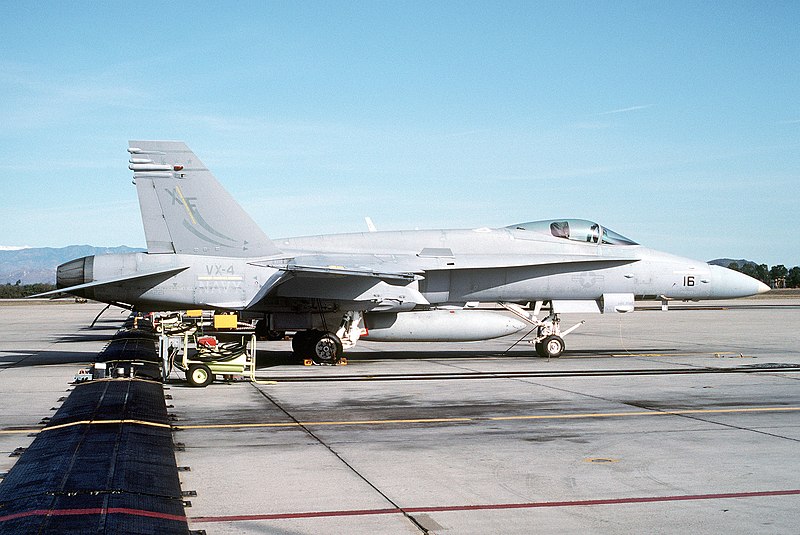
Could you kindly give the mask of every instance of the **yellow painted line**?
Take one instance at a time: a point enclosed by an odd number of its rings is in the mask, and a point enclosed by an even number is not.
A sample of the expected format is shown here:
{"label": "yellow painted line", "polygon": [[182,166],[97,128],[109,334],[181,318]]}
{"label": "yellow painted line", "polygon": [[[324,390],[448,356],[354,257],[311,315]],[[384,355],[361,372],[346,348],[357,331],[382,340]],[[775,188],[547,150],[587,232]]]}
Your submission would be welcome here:
{"label": "yellow painted line", "polygon": [[[661,357],[684,356],[699,356],[705,353],[613,353],[609,356],[616,357]],[[709,353],[710,356],[714,353]]]}
{"label": "yellow painted line", "polygon": [[540,415],[518,416],[499,417],[485,418],[489,420],[522,420],[555,419],[596,418],[615,417],[638,416],[678,415],[689,414],[739,413],[758,412],[799,411],[800,407],[769,407],[767,408],[750,408],[728,409],[696,409],[661,411],[657,410],[614,413],[584,413],[557,415]]}
{"label": "yellow painted line", "polygon": [[608,354],[612,357],[655,357],[698,356],[706,355],[715,358],[755,358],[751,356],[744,355],[740,352],[731,350],[732,351],[720,351],[708,353],[704,352],[666,353],[616,353]]}
{"label": "yellow painted line", "polygon": [[41,428],[29,428],[27,429],[10,429],[0,430],[0,435],[9,434],[26,434],[37,433],[43,429]]}
{"label": "yellow painted line", "polygon": [[171,424],[165,424],[161,423],[130,419],[114,419],[110,420],[86,420],[71,422],[63,424],[47,427],[40,430],[42,432],[59,429],[80,425],[129,424],[141,425],[153,427],[167,428],[171,428]]}
{"label": "yellow painted line", "polygon": [[647,411],[600,413],[586,413],[547,415],[530,415],[482,417],[436,418],[406,419],[372,420],[290,422],[224,424],[176,425],[172,427],[177,430],[208,429],[250,428],[272,428],[310,426],[333,426],[376,425],[442,423],[531,420],[578,419],[641,416],[651,416],[697,414],[749,413],[762,412],[785,412],[800,411],[800,407],[756,407],[752,408],[708,409],[694,409],[663,411]]}
{"label": "yellow painted line", "polygon": [[325,421],[291,422],[257,423],[231,424],[212,424],[190,425],[177,425],[172,427],[177,430],[204,429],[247,428],[263,428],[286,427],[313,426],[331,426],[364,425],[399,424],[408,423],[437,423],[466,422],[480,420],[482,418],[447,418],[413,419],[373,420],[343,421]]}
{"label": "yellow painted line", "polygon": [[0,430],[0,434],[11,434],[34,433],[77,425],[90,424],[118,424],[127,423],[179,430],[253,428],[285,428],[305,426],[339,426],[450,423],[501,421],[545,420],[602,418],[702,414],[762,413],[771,412],[793,412],[800,411],[800,407],[751,407],[745,408],[711,409],[687,409],[663,411],[658,410],[625,412],[561,414],[549,415],[529,415],[482,417],[433,418],[340,421],[275,422],[183,425],[173,425],[137,420],[85,420],[44,428]]}
{"label": "yellow painted line", "polygon": [[180,186],[175,185],[175,190],[177,194],[180,198],[181,203],[183,204],[192,222],[195,226],[197,223],[190,208],[189,208],[188,204],[183,195],[179,187]]}
{"label": "yellow painted line", "polygon": [[173,427],[169,424],[131,419],[113,419],[111,420],[82,420],[48,427],[23,429],[14,429],[0,430],[0,434],[26,434],[37,433],[81,425],[98,425],[121,424],[131,424],[171,429]]}

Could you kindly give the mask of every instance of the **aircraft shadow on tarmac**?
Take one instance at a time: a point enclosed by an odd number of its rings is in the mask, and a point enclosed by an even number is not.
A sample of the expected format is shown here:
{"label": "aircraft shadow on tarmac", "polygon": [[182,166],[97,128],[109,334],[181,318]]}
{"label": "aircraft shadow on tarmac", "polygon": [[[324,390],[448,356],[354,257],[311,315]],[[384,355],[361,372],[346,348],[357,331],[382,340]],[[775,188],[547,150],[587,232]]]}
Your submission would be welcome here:
{"label": "aircraft shadow on tarmac", "polygon": [[93,331],[111,331],[115,332],[119,330],[121,326],[118,322],[113,324],[105,325],[100,325],[98,324],[93,327],[85,327],[80,330]]}
{"label": "aircraft shadow on tarmac", "polygon": [[97,350],[89,350],[84,352],[74,351],[46,351],[36,350],[16,349],[10,352],[11,356],[0,355],[0,368],[7,367],[27,367],[72,364],[79,365],[89,365],[95,361],[97,354]]}
{"label": "aircraft shadow on tarmac", "polygon": [[[432,350],[428,351],[412,350],[405,351],[355,352],[344,354],[349,362],[392,360],[433,360],[456,359],[515,359],[526,358],[536,361],[546,361],[547,359],[537,355],[534,349],[524,349],[505,352],[501,351],[450,351]],[[685,355],[685,352],[681,352],[674,348],[649,348],[608,349],[600,350],[566,350],[559,359],[600,358],[613,358],[622,355],[640,356],[644,354],[656,354],[668,356],[672,353]],[[302,365],[303,361],[290,352],[258,350],[256,358],[257,368],[268,368],[281,365]]]}
{"label": "aircraft shadow on tarmac", "polygon": [[92,342],[97,342],[110,341],[112,338],[114,333],[101,334],[99,333],[76,333],[62,336],[57,339],[56,343],[69,343]]}

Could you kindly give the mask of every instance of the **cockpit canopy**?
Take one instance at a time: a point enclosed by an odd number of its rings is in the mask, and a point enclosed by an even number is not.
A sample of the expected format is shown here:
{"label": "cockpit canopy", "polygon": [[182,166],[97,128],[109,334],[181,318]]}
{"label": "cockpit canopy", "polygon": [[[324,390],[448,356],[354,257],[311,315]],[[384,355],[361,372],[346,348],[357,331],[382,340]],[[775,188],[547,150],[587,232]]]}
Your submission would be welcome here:
{"label": "cockpit canopy", "polygon": [[612,245],[638,245],[637,243],[609,229],[605,228],[594,222],[581,219],[566,219],[562,220],[539,221],[517,224],[506,227],[514,230],[531,231],[580,242],[597,243]]}

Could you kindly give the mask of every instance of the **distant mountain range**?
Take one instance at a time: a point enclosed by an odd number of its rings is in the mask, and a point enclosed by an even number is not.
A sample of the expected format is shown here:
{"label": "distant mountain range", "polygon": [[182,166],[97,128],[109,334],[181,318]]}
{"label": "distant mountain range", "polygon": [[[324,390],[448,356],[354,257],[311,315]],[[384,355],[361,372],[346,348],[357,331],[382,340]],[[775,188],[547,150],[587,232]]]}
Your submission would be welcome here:
{"label": "distant mountain range", "polygon": [[140,252],[144,250],[125,246],[115,247],[96,247],[85,245],[75,245],[59,248],[29,248],[14,250],[0,250],[0,284],[14,284],[19,281],[23,284],[46,283],[55,283],[56,269],[58,265],[73,259],[91,255],[101,255],[106,254]]}

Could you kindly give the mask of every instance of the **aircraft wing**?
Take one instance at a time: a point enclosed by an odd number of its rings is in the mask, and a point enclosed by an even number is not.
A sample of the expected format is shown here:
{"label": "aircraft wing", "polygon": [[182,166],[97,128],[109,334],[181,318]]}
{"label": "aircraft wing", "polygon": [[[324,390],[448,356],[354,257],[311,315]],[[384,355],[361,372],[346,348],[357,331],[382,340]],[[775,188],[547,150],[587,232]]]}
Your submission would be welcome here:
{"label": "aircraft wing", "polygon": [[[246,308],[257,309],[268,296],[303,299],[321,299],[345,302],[366,308],[394,306],[399,307],[430,304],[418,290],[416,282],[425,278],[426,271],[470,269],[502,269],[506,268],[563,265],[563,270],[568,271],[578,265],[585,266],[590,264],[594,267],[610,266],[636,262],[637,259],[590,255],[486,255],[432,256],[431,249],[426,249],[427,255],[419,254],[372,255],[362,254],[323,254],[301,255],[290,258],[252,261],[251,265],[279,270],[261,289]],[[445,250],[436,250],[437,255]]]}
{"label": "aircraft wing", "polygon": [[293,299],[319,299],[346,302],[363,309],[373,309],[379,306],[405,306],[411,308],[416,304],[425,305],[430,304],[416,288],[416,281],[423,279],[421,275],[404,269],[407,265],[373,255],[302,255],[292,258],[277,260],[273,259],[250,262],[251,265],[279,270],[261,289],[246,308],[257,308],[261,302],[271,296]]}
{"label": "aircraft wing", "polygon": [[326,274],[333,276],[358,276],[371,277],[389,280],[419,280],[423,278],[426,271],[436,270],[485,269],[577,264],[586,265],[610,264],[617,265],[636,262],[636,258],[589,255],[559,255],[555,254],[529,255],[454,255],[448,250],[437,250],[432,254],[430,249],[423,249],[422,253],[414,254],[373,255],[357,254],[327,254],[301,255],[290,259],[249,262],[253,266],[269,267],[298,275],[305,273]]}
{"label": "aircraft wing", "polygon": [[387,269],[391,267],[399,268],[397,263],[390,266],[384,260],[372,255],[303,255],[289,260],[279,261],[272,260],[257,262],[251,262],[251,265],[276,269],[299,276],[306,275],[340,277],[345,276],[374,278],[385,280],[405,281],[409,282],[424,278],[408,270],[394,269]]}
{"label": "aircraft wing", "polygon": [[149,277],[173,275],[186,270],[188,266],[158,270],[121,277],[99,281],[96,281],[50,291],[30,296],[32,298],[44,297],[61,293],[73,293],[80,290],[99,288],[105,286],[117,285],[125,282],[144,279]]}

